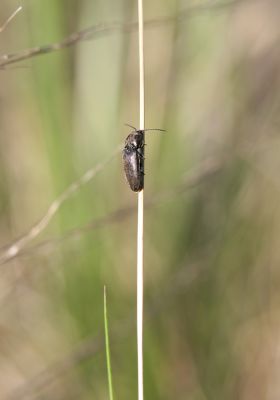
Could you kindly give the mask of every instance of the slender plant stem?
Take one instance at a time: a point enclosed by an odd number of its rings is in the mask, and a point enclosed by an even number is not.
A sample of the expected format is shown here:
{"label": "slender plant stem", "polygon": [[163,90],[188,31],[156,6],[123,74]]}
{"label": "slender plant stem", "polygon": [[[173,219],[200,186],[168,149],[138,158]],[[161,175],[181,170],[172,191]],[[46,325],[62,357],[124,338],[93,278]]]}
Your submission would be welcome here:
{"label": "slender plant stem", "polygon": [[107,369],[108,379],[109,396],[109,400],[113,400],[113,388],[112,379],[111,360],[110,354],[109,335],[108,323],[107,306],[106,288],[104,285],[104,316],[105,336],[106,356]]}
{"label": "slender plant stem", "polygon": [[96,176],[98,172],[102,171],[107,164],[119,153],[121,147],[119,145],[107,158],[89,170],[77,180],[70,185],[64,192],[51,203],[47,211],[43,217],[37,223],[33,225],[31,229],[20,238],[16,240],[9,245],[3,249],[0,249],[0,265],[13,258],[18,254],[47,227],[50,222],[54,216],[65,202],[84,185],[90,181]]}
{"label": "slender plant stem", "polygon": [[19,6],[9,17],[3,24],[0,28],[0,33],[2,33],[6,28],[9,24],[20,11],[22,10],[22,6]]}
{"label": "slender plant stem", "polygon": [[138,194],[138,221],[137,244],[137,344],[138,366],[138,399],[143,400],[143,199],[144,201],[143,190]]}
{"label": "slender plant stem", "polygon": [[[144,189],[138,193],[138,219],[137,242],[137,345],[138,367],[138,400],[143,400],[143,239],[144,195]],[[138,6],[139,48],[139,114],[140,118],[139,125],[139,129],[144,130],[145,128],[145,109],[144,86],[144,54],[143,31],[143,0],[138,0]]]}
{"label": "slender plant stem", "polygon": [[[96,39],[119,32],[127,33],[134,32],[137,28],[137,23],[132,22],[124,23],[116,21],[115,22],[98,24],[71,34],[59,42],[33,47],[14,53],[0,55],[0,69],[3,69],[9,65],[28,59],[58,51],[77,44],[83,41]],[[166,16],[160,17],[146,21],[144,25],[147,28],[154,28],[171,24],[175,22],[182,22],[193,16],[200,15],[200,13],[209,12],[213,12],[244,4],[245,1],[249,2],[251,0],[227,0],[214,3],[212,1],[203,1],[199,3],[190,4],[182,10],[175,16]],[[0,28],[0,34],[3,29]]]}

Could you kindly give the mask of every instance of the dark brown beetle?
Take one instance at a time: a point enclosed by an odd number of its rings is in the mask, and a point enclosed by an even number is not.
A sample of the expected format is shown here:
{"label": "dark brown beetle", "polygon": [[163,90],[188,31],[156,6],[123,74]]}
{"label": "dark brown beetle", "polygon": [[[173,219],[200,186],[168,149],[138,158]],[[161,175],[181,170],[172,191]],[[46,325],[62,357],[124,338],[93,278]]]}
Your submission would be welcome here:
{"label": "dark brown beetle", "polygon": [[145,144],[144,131],[152,130],[165,131],[161,129],[152,129],[138,130],[134,127],[130,125],[127,125],[134,129],[127,137],[125,141],[125,145],[123,151],[123,162],[126,178],[130,187],[132,191],[136,192],[140,192],[144,187],[144,148]]}

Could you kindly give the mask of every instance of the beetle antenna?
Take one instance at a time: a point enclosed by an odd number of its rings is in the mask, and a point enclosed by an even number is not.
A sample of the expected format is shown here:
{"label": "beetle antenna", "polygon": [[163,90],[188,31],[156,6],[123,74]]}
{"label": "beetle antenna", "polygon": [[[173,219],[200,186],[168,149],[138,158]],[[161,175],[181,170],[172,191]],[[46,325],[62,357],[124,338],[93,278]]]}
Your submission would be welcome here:
{"label": "beetle antenna", "polygon": [[166,132],[166,130],[157,128],[149,128],[147,129],[141,130],[146,132],[147,131],[157,131]]}
{"label": "beetle antenna", "polygon": [[125,125],[131,128],[136,132],[141,131],[143,132],[144,130],[144,132],[149,131],[157,131],[166,132],[166,130],[157,128],[149,128],[142,130],[138,129],[131,125],[126,123]]}
{"label": "beetle antenna", "polygon": [[133,129],[135,130],[133,131],[137,131],[137,129],[133,126],[129,124],[126,123],[125,125]]}

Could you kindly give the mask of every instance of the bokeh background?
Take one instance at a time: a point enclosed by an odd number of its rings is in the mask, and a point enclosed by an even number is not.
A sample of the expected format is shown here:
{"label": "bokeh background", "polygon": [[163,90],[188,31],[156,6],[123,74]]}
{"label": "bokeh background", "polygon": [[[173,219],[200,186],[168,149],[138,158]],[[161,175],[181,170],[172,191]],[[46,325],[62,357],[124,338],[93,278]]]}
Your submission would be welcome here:
{"label": "bokeh background", "polygon": [[[145,292],[144,362],[145,399],[208,400],[278,400],[280,396],[280,290],[279,262],[280,208],[279,71],[280,5],[278,0],[213,1],[209,0],[153,0],[144,2],[145,20],[155,20],[145,31],[146,99],[146,127],[166,128],[167,134],[151,133],[146,135]],[[20,400],[108,399],[103,321],[103,288],[106,284],[111,343],[113,381],[116,398],[125,400],[137,397],[136,320],[136,195],[130,191],[124,179],[120,152],[92,181],[82,187],[63,204],[48,226],[15,257],[0,265],[0,399]],[[123,142],[130,130],[124,124],[138,125],[138,45],[136,32],[113,30],[63,50],[25,60],[0,69],[0,256],[14,240],[26,234],[46,212],[51,202],[86,171],[103,161]],[[73,32],[101,23],[137,21],[137,3],[131,0],[22,0],[23,9],[0,36],[1,55],[63,40]],[[15,0],[0,0],[0,17],[3,22],[20,4]]]}

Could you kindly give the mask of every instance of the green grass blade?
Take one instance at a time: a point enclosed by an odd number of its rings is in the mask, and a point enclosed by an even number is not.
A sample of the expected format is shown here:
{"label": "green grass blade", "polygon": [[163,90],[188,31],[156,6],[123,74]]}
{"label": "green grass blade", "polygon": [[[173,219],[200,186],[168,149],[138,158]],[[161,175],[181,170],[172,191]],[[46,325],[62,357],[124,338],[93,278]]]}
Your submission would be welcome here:
{"label": "green grass blade", "polygon": [[107,369],[108,378],[109,394],[109,400],[113,400],[113,392],[112,377],[111,362],[110,355],[109,338],[108,325],[107,306],[106,292],[106,288],[104,285],[104,316],[105,336],[106,355]]}

